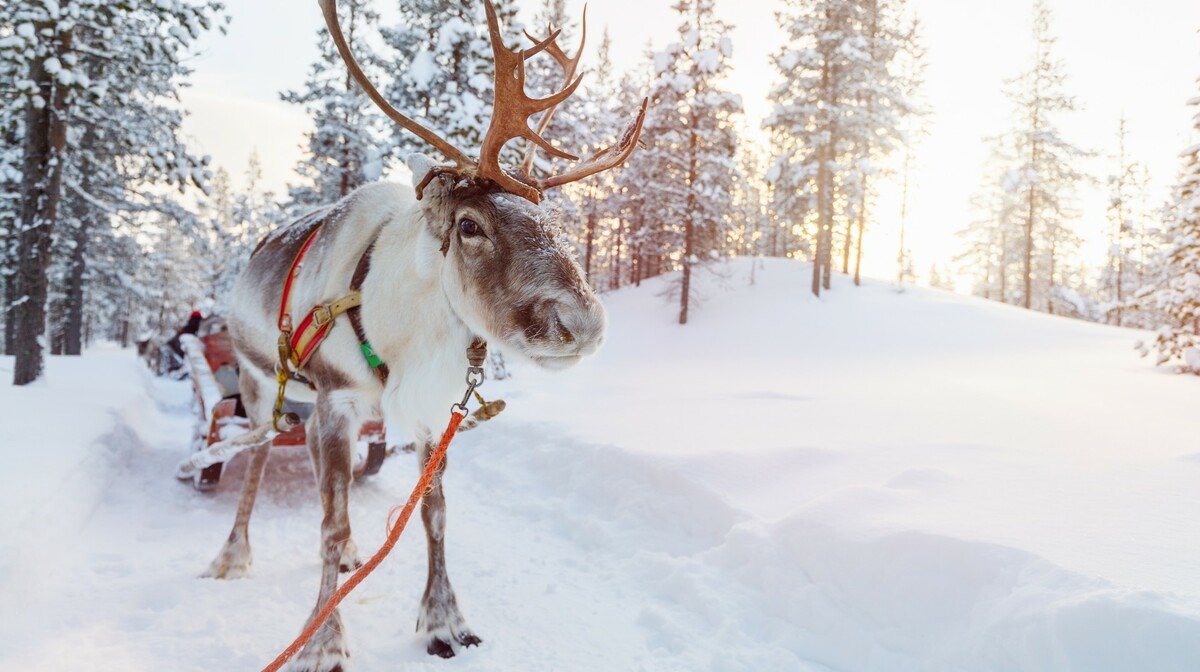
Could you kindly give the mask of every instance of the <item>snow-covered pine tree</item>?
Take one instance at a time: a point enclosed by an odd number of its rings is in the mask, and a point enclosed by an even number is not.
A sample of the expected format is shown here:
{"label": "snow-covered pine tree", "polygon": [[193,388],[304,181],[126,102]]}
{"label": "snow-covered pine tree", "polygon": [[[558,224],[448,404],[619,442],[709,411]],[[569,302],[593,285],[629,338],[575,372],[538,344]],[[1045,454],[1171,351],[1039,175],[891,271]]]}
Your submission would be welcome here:
{"label": "snow-covered pine tree", "polygon": [[1014,105],[1015,125],[1011,133],[1019,153],[1013,172],[1018,181],[1017,190],[1024,195],[1024,220],[1021,282],[1018,289],[1023,307],[1054,312],[1056,299],[1062,299],[1062,260],[1079,241],[1067,224],[1073,213],[1072,199],[1076,186],[1083,178],[1074,163],[1085,153],[1065,139],[1056,122],[1056,116],[1076,110],[1075,100],[1065,92],[1065,66],[1053,53],[1056,38],[1051,34],[1052,13],[1044,0],[1038,0],[1034,7],[1033,22],[1034,58],[1030,69],[1009,81],[1008,94]]}
{"label": "snow-covered pine tree", "polygon": [[[155,94],[154,85],[174,86],[188,48],[201,32],[210,28],[221,5],[214,0],[134,0],[118,3],[47,3],[30,0],[13,0],[0,7],[0,23],[13,26],[13,34],[0,43],[0,60],[18,74],[17,89],[23,113],[21,208],[16,246],[15,297],[8,310],[14,325],[14,384],[27,384],[42,372],[46,299],[49,293],[47,272],[51,259],[51,241],[63,211],[64,177],[70,173],[75,144],[89,125],[100,127],[107,115],[125,115],[123,133],[134,133],[137,126],[149,125],[152,133],[172,124],[136,124],[136,110],[142,110],[118,84],[124,81],[138,82]],[[196,179],[197,167],[175,142],[141,146],[141,161],[134,159],[132,169],[152,178],[168,178],[179,184]],[[153,72],[150,81],[118,71],[110,64],[131,62],[138,72]],[[82,198],[89,195],[69,184]],[[162,78],[165,68],[173,75]],[[97,133],[97,142],[107,141]]]}
{"label": "snow-covered pine tree", "polygon": [[732,51],[728,24],[716,17],[713,0],[679,0],[672,6],[680,17],[679,40],[654,56],[656,77],[651,90],[652,111],[644,133],[654,138],[654,145],[638,161],[654,165],[654,179],[644,186],[664,195],[665,207],[652,213],[667,245],[669,257],[682,269],[679,286],[680,307],[679,322],[686,325],[693,293],[692,272],[721,251],[731,217],[730,205],[735,173],[738,140],[733,117],[743,109],[740,97],[722,89]]}
{"label": "snow-covered pine tree", "polygon": [[[303,182],[289,186],[289,199],[284,209],[294,217],[310,209],[335,202],[363,184],[380,178],[386,157],[380,151],[386,136],[384,120],[378,109],[351,77],[327,31],[323,26],[318,32],[319,57],[312,65],[302,90],[282,92],[281,99],[286,102],[302,105],[313,121],[313,129],[306,134],[305,152],[295,169]],[[379,16],[369,0],[343,0],[339,5],[341,25],[350,44],[354,45],[356,59],[372,80],[378,81],[377,73],[380,60],[365,37],[379,22]]]}
{"label": "snow-covered pine tree", "polygon": [[[612,73],[604,71],[611,66],[611,62],[603,65],[598,61],[596,68],[581,68],[576,75],[586,72],[583,89],[557,106],[543,135],[552,144],[570,153],[583,157],[601,148],[594,145],[597,132],[615,134],[621,127],[612,130],[602,126],[600,120],[592,118],[589,113],[594,111],[595,94],[605,87],[597,82],[600,77],[611,78]],[[575,57],[586,34],[581,35],[571,16],[567,13],[565,0],[545,0],[527,32],[534,37],[541,39],[547,37],[551,28],[561,30],[555,42],[568,57]],[[532,95],[542,97],[552,94],[567,85],[560,65],[552,58],[540,55],[527,62],[526,90]],[[533,174],[546,175],[562,169],[567,163],[538,151]],[[538,114],[530,120],[530,125],[536,128],[544,115]],[[562,190],[553,190],[546,195],[550,197]],[[523,46],[528,46],[531,42],[526,38]]]}
{"label": "snow-covered pine tree", "polygon": [[[117,61],[90,52],[85,59],[89,80],[105,88],[117,105],[80,105],[72,124],[74,131],[68,141],[68,162],[58,236],[65,253],[57,263],[63,270],[58,291],[63,300],[61,320],[51,318],[52,345],[65,355],[79,354],[82,350],[86,314],[112,317],[103,321],[102,336],[114,336],[109,330],[118,323],[115,306],[95,306],[89,311],[84,308],[94,297],[86,285],[93,280],[115,285],[128,274],[125,260],[91,252],[93,244],[110,250],[115,244],[110,239],[118,235],[115,226],[122,225],[127,229],[145,221],[136,214],[154,210],[164,213],[186,230],[195,225],[194,216],[151,185],[205,186],[208,176],[207,157],[194,156],[181,141],[182,112],[178,109],[177,90],[191,69],[184,65],[191,39],[150,44],[152,58]],[[134,53],[147,45],[142,36],[162,26],[162,17],[150,12],[125,14],[104,44],[112,53]]]}
{"label": "snow-covered pine tree", "polygon": [[870,220],[878,176],[885,171],[887,160],[905,139],[904,122],[917,113],[909,99],[920,85],[921,67],[919,63],[900,64],[902,55],[907,60],[920,57],[917,21],[905,19],[905,0],[864,0],[863,24],[860,29],[868,57],[859,75],[865,78],[858,86],[859,114],[847,119],[845,130],[851,144],[850,157],[842,163],[848,174],[838,182],[845,188],[845,225],[842,249],[842,273],[850,273],[851,252],[854,257],[853,274],[855,285],[861,284],[861,267],[864,230]]}
{"label": "snow-covered pine tree", "polygon": [[965,249],[955,260],[961,269],[974,275],[973,293],[985,298],[1007,303],[1012,303],[1023,251],[1022,221],[1024,191],[1012,167],[1018,153],[1009,136],[993,138],[983,180],[978,191],[971,196],[970,201],[974,218],[957,235],[964,240]]}
{"label": "snow-covered pine tree", "polygon": [[862,232],[869,215],[873,176],[880,173],[884,158],[898,146],[903,136],[900,123],[915,111],[907,99],[919,83],[919,69],[896,67],[900,55],[920,58],[915,39],[918,24],[906,19],[902,0],[787,0],[778,17],[789,41],[771,58],[780,78],[771,95],[776,104],[763,124],[771,133],[775,156],[767,176],[774,192],[774,208],[795,226],[811,228],[814,248],[813,293],[828,287],[834,245],[833,230],[842,222],[842,268],[848,273],[851,249],[861,250]]}
{"label": "snow-covered pine tree", "polygon": [[[547,139],[554,135],[567,141],[562,143],[567,151],[586,157],[616,143],[638,101],[630,109],[621,106],[629,101],[623,99],[610,54],[611,40],[606,28],[602,33],[595,67],[589,70],[580,91],[565,102],[572,103],[566,110],[557,110],[546,133]],[[559,194],[566,202],[552,200],[551,204],[568,213],[578,211],[578,235],[586,277],[593,286],[599,286],[597,279],[602,256],[606,258],[609,269],[609,286],[619,286],[620,258],[624,241],[623,220],[619,217],[610,220],[614,223],[610,230],[602,225],[616,213],[617,201],[613,199],[620,171],[606,171],[592,176],[587,180],[567,185],[568,189],[552,190],[548,195]],[[546,166],[548,171],[563,170],[569,164],[560,161]],[[563,87],[560,69],[558,78],[547,91]]]}
{"label": "snow-covered pine tree", "polygon": [[[1165,247],[1159,260],[1162,273],[1162,281],[1141,299],[1157,309],[1157,316],[1155,347],[1158,352],[1157,365],[1178,362],[1180,371],[1200,375],[1200,143],[1187,148],[1181,154],[1183,165],[1178,183],[1166,212],[1163,234]],[[1200,134],[1200,95],[1190,100],[1188,104],[1195,107],[1194,128]]]}
{"label": "snow-covered pine tree", "polygon": [[235,281],[256,246],[268,233],[286,222],[288,217],[277,205],[273,194],[261,188],[262,168],[257,152],[251,152],[245,175],[245,188],[240,191],[227,190],[207,206],[210,229],[207,244],[215,251],[218,262],[211,272],[212,284],[205,289],[216,310],[225,312]]}
{"label": "snow-covered pine tree", "polygon": [[1148,188],[1149,176],[1144,166],[1130,157],[1126,150],[1128,132],[1126,119],[1123,115],[1118,122],[1118,149],[1115,158],[1115,170],[1108,178],[1109,193],[1108,216],[1110,227],[1109,263],[1101,275],[1098,289],[1102,304],[1103,319],[1117,326],[1149,326],[1144,322],[1148,316],[1132,305],[1134,294],[1146,281],[1146,258],[1151,234],[1147,226],[1146,192]]}
{"label": "snow-covered pine tree", "polygon": [[[0,320],[3,324],[4,338],[0,346],[5,354],[11,354],[14,322],[8,318],[7,309],[15,300],[16,283],[11,281],[15,273],[16,235],[18,228],[22,177],[21,162],[21,138],[23,134],[20,111],[12,103],[17,97],[0,94],[0,285],[4,289],[0,299]],[[0,70],[0,81],[15,81],[15,73]],[[0,59],[0,68],[11,65]]]}
{"label": "snow-covered pine tree", "polygon": [[901,286],[916,279],[911,250],[906,241],[908,222],[908,200],[914,148],[928,131],[929,106],[924,94],[927,64],[927,51],[924,45],[920,20],[914,17],[909,25],[906,48],[897,54],[897,77],[908,103],[907,112],[900,121],[900,130],[903,141],[903,157],[901,161],[901,197],[899,217],[899,245],[897,255],[897,283]]}
{"label": "snow-covered pine tree", "polygon": [[[477,151],[481,144],[492,109],[494,67],[492,51],[482,3],[462,0],[417,0],[400,4],[401,22],[394,27],[383,31],[385,42],[394,50],[395,58],[387,69],[398,74],[385,90],[385,95],[393,105],[468,153]],[[495,0],[493,4],[498,16],[504,44],[510,48],[520,48],[524,41],[523,26],[518,20],[515,0]],[[400,158],[412,152],[428,152],[429,148],[407,131],[393,124],[393,143]],[[520,164],[525,147],[510,142],[501,155],[501,162],[507,165]]]}
{"label": "snow-covered pine tree", "polygon": [[[641,280],[657,275],[664,270],[667,253],[661,230],[654,225],[653,213],[662,212],[669,194],[658,188],[660,167],[663,171],[668,154],[658,138],[662,125],[670,121],[656,114],[653,105],[647,115],[641,137],[647,148],[615,173],[615,187],[608,199],[608,211],[618,219],[618,228],[623,234],[625,253],[628,257],[627,271],[630,283],[640,285]],[[622,77],[618,87],[618,108],[623,109],[634,109],[650,86],[654,70],[654,53],[647,44],[644,65]]]}
{"label": "snow-covered pine tree", "polygon": [[766,253],[765,246],[769,237],[771,225],[767,211],[767,186],[763,178],[765,157],[752,143],[744,143],[739,147],[738,170],[734,174],[735,179],[731,207],[733,211],[732,224],[726,242],[727,248],[725,253],[729,256],[743,256],[758,257]]}
{"label": "snow-covered pine tree", "polygon": [[769,96],[776,103],[762,125],[770,132],[775,154],[767,178],[773,188],[775,209],[794,226],[812,228],[813,269],[812,290],[815,295],[828,286],[828,270],[832,264],[833,233],[836,216],[837,182],[843,167],[838,158],[847,156],[854,148],[852,128],[863,127],[862,83],[868,81],[872,66],[869,45],[861,30],[867,23],[865,5],[857,0],[786,0],[777,17],[786,35],[785,45],[771,57],[780,79]]}

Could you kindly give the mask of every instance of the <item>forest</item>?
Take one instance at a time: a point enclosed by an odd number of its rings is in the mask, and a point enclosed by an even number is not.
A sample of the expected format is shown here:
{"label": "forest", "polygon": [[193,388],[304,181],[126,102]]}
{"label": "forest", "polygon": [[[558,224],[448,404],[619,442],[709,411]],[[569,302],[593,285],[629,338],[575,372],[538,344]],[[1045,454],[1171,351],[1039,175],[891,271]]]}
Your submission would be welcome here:
{"label": "forest", "polygon": [[[234,279],[261,237],[313,208],[329,205],[370,180],[401,177],[404,156],[427,148],[386,119],[354,83],[325,31],[312,36],[321,51],[302,87],[278,95],[311,117],[303,154],[285,194],[262,187],[259,161],[252,158],[241,181],[191,147],[181,125],[189,112],[181,102],[198,39],[230,24],[228,9],[217,0],[9,0],[0,9],[0,278],[3,289],[4,354],[15,355],[14,384],[38,380],[47,354],[77,355],[90,343],[109,340],[128,345],[151,334],[171,334],[194,308],[221,313]],[[899,248],[876,252],[895,258],[897,287],[918,279],[904,237],[905,216],[879,212],[880,184],[897,183],[907,197],[908,174],[932,109],[923,91],[927,59],[920,16],[905,0],[777,0],[770,5],[787,41],[773,46],[771,108],[764,118],[748,118],[728,79],[737,46],[715,0],[676,0],[676,22],[629,72],[613,66],[608,26],[588,25],[567,11],[565,0],[545,0],[536,15],[523,21],[513,0],[495,0],[508,47],[522,49],[547,25],[561,30],[559,41],[569,50],[584,39],[599,46],[580,91],[557,110],[545,135],[565,150],[584,157],[612,143],[645,96],[650,100],[641,149],[623,168],[552,193],[545,206],[558,211],[591,285],[604,292],[670,273],[671,317],[683,325],[698,307],[693,275],[722,272],[722,259],[775,256],[811,263],[811,294],[826,293],[836,272],[860,281],[864,249],[881,226],[900,226]],[[1179,156],[1175,187],[1164,203],[1149,191],[1143,161],[1126,151],[1126,121],[1113,118],[1114,147],[1077,147],[1061,132],[1078,106],[1056,46],[1054,14],[1039,1],[1028,21],[1035,53],[1013,60],[1005,92],[1012,108],[1011,123],[990,138],[987,177],[969,197],[975,218],[962,224],[956,268],[931,269],[925,283],[943,286],[951,273],[968,278],[974,294],[1028,309],[1155,332],[1140,348],[1161,363],[1200,374],[1200,144],[1162,150]],[[490,114],[492,56],[480,2],[418,0],[389,4],[387,21],[371,0],[342,0],[342,25],[365,69],[391,102],[460,147],[477,147]],[[1090,268],[1079,257],[1077,192],[1083,184],[1099,182],[1108,190],[1109,253],[1103,269]],[[561,87],[562,72],[551,58],[529,62],[527,90],[541,96]],[[1083,160],[1102,152],[1113,157],[1105,174],[1088,174]],[[547,174],[561,161],[542,154],[533,168]],[[1180,129],[1200,141],[1200,99],[1195,95],[1195,129]],[[505,150],[518,162],[525,148],[512,143]],[[769,140],[750,142],[751,128]]]}

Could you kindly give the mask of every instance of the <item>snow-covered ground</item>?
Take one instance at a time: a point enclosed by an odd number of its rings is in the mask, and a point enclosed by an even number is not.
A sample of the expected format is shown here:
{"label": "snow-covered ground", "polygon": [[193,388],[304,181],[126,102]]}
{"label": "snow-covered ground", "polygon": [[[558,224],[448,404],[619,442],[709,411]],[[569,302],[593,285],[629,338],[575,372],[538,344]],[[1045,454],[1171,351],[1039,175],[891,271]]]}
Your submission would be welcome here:
{"label": "snow-covered ground", "polygon": [[[449,661],[428,658],[412,632],[425,572],[424,540],[418,525],[342,608],[356,669],[523,671],[1135,671],[1195,670],[1200,663],[1200,419],[1200,380],[1155,369],[1131,350],[1138,333],[1062,319],[932,290],[897,291],[876,281],[856,290],[840,280],[821,301],[808,295],[806,266],[768,259],[749,285],[749,262],[727,264],[686,327],[677,326],[659,280],[608,295],[611,335],[602,353],[569,372],[550,374],[515,365],[512,379],[488,382],[483,392],[508,399],[506,415],[454,443],[447,482],[449,567],[464,613],[485,644]],[[249,579],[225,582],[197,578],[228,533],[240,486],[238,462],[215,494],[202,495],[170,477],[192,434],[189,384],[153,379],[129,352],[99,347],[77,360],[52,359],[46,381],[27,389],[0,388],[0,534],[0,670],[259,670],[298,632],[316,597],[319,512],[304,450],[277,451],[250,531],[256,560]],[[351,515],[364,554],[382,542],[387,509],[406,495],[417,473],[414,457],[402,454],[354,490]]]}

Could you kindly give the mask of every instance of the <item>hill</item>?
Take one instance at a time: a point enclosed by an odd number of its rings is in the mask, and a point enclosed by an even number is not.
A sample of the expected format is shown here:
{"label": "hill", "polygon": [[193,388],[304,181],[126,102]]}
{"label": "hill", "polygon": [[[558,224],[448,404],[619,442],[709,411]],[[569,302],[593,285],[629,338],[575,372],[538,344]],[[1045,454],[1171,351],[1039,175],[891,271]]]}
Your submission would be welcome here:
{"label": "hill", "polygon": [[[513,377],[482,389],[509,402],[506,415],[455,442],[447,479],[449,568],[465,614],[486,643],[449,662],[427,658],[411,632],[424,577],[423,535],[411,533],[343,611],[357,669],[623,671],[1186,670],[1200,658],[1200,580],[1190,568],[1200,553],[1197,511],[1196,380],[1159,371],[1131,351],[1136,332],[1052,317],[938,291],[840,283],[819,300],[808,295],[804,265],[767,259],[750,280],[749,261],[731,263],[704,277],[706,299],[681,328],[659,278],[606,296],[612,328],[601,353],[572,370],[552,375],[512,362]],[[197,579],[229,529],[239,489],[236,465],[215,495],[200,495],[171,479],[172,466],[186,453],[191,430],[187,384],[153,379],[126,352],[99,350],[77,360],[54,360],[44,390],[0,389],[5,444],[19,457],[49,446],[79,459],[23,459],[0,477],[2,488],[53,494],[33,507],[21,496],[2,520],[17,543],[4,555],[0,593],[25,606],[0,629],[0,668],[34,670],[260,670],[299,630],[316,593],[318,508],[304,451],[277,452],[251,530],[256,562],[248,580],[226,582]],[[351,515],[360,549],[378,547],[389,505],[405,496],[416,474],[413,458],[401,456],[354,490]],[[108,417],[108,427],[29,423],[52,397],[67,408],[88,400],[87,418]]]}

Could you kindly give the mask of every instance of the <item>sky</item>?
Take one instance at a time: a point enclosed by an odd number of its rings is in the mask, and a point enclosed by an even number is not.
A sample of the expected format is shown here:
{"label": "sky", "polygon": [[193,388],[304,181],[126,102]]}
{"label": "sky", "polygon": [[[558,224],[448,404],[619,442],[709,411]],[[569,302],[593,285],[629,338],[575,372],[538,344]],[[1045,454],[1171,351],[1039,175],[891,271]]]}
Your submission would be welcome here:
{"label": "sky", "polygon": [[[1178,168],[1178,153],[1198,141],[1186,101],[1200,94],[1200,3],[1193,0],[1051,0],[1058,54],[1068,71],[1067,92],[1077,97],[1081,110],[1060,116],[1057,121],[1067,139],[1094,153],[1082,166],[1097,179],[1079,191],[1077,231],[1084,239],[1083,256],[1092,266],[1102,265],[1107,247],[1104,180],[1113,169],[1118,118],[1128,117],[1128,154],[1150,170],[1154,203],[1165,201]],[[1020,73],[1031,61],[1030,23],[1032,0],[965,2],[961,0],[909,0],[910,8],[921,18],[928,65],[925,95],[932,111],[925,136],[914,148],[906,229],[917,272],[924,277],[931,265],[949,266],[962,245],[954,234],[970,220],[969,197],[981,185],[987,139],[1007,129],[1012,108],[1003,94],[1004,81]],[[207,35],[193,64],[195,73],[182,101],[191,114],[183,128],[197,148],[237,178],[243,175],[251,150],[262,159],[266,187],[282,193],[291,179],[309,121],[300,108],[279,101],[279,91],[300,87],[317,50],[317,34],[323,23],[315,0],[226,0],[232,20],[227,35]],[[743,96],[746,125],[756,130],[771,105],[768,94],[776,76],[768,57],[784,43],[773,15],[781,0],[715,0],[718,14],[733,25],[734,68],[726,86]],[[613,40],[613,60],[620,71],[641,67],[647,43],[658,49],[678,38],[670,0],[592,0],[587,10],[593,36],[607,25]],[[864,273],[883,278],[895,276],[899,236],[899,178],[883,183],[874,226],[865,238]],[[531,23],[541,0],[521,0],[521,19]],[[395,20],[394,2],[379,1],[384,23]],[[583,0],[567,0],[570,13],[579,16]],[[583,63],[595,62],[595,38]],[[761,142],[764,136],[753,130],[745,141]]]}

